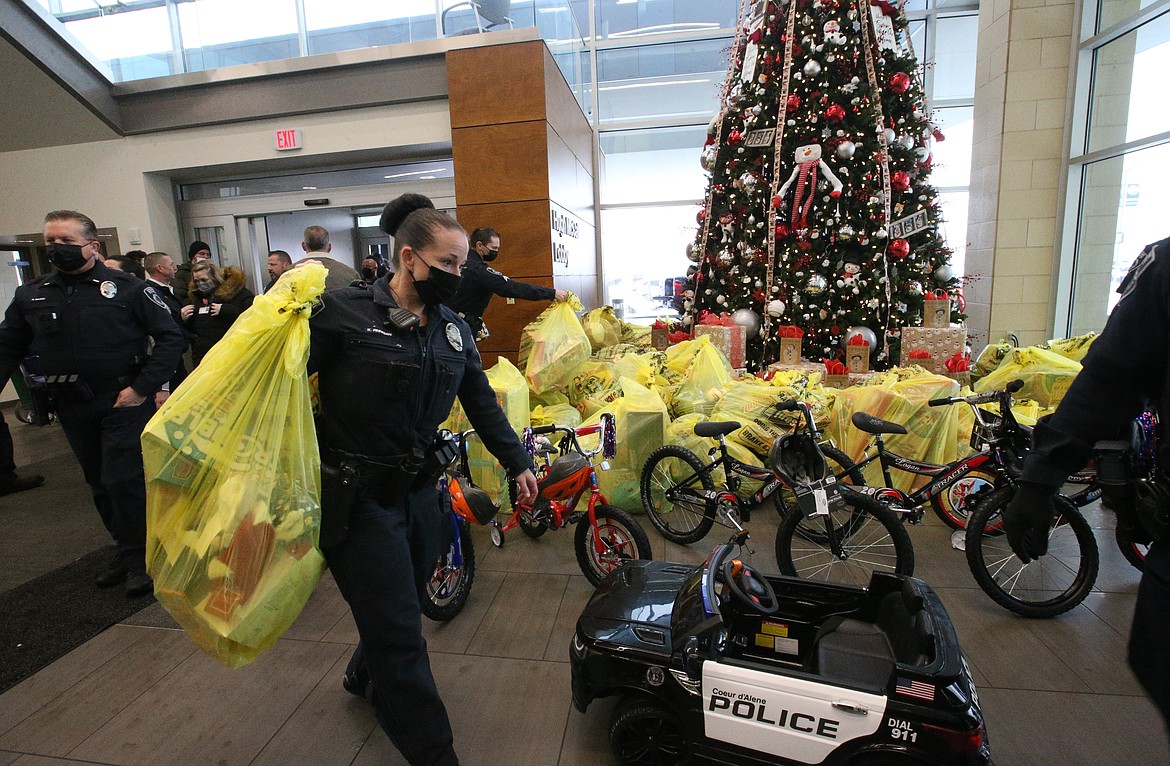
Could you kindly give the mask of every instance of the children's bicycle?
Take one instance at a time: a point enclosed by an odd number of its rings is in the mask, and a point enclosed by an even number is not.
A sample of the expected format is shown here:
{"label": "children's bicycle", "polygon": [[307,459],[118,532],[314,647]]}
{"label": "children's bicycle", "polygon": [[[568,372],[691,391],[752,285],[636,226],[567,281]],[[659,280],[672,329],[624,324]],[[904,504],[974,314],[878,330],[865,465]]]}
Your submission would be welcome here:
{"label": "children's bicycle", "polygon": [[[694,432],[698,437],[718,439],[718,444],[709,450],[706,463],[687,448],[677,445],[666,445],[652,452],[643,468],[640,480],[640,491],[643,507],[652,525],[667,539],[679,544],[690,544],[705,537],[717,522],[724,526],[738,528],[741,522],[750,522],[752,508],[772,497],[781,516],[796,503],[792,492],[771,468],[743,462],[730,456],[725,437],[742,426],[738,421],[718,422],[702,422],[695,425]],[[825,439],[813,424],[811,432],[838,483],[864,483],[861,474],[853,470],[853,461]],[[786,402],[779,402],[768,409],[767,417],[779,426]],[[745,480],[761,483],[755,493],[742,493]]]}
{"label": "children's bicycle", "polygon": [[[600,453],[602,470],[608,470],[608,461],[616,455],[616,430],[613,415],[604,413],[599,424],[579,427],[552,425],[526,428],[522,436],[522,442],[537,462],[539,494],[529,506],[515,502],[514,483],[511,488],[514,509],[510,518],[502,525],[496,520],[491,523],[491,538],[494,545],[501,548],[505,542],[505,533],[519,527],[528,536],[536,540],[550,529],[557,529],[576,523],[574,546],[579,567],[594,586],[624,561],[630,559],[653,559],[649,539],[639,523],[624,509],[608,504],[600,491],[593,461]],[[590,450],[582,448],[578,437],[599,435],[597,448]],[[584,512],[576,509],[587,492],[588,502]],[[548,437],[558,434],[560,438],[555,445]]]}

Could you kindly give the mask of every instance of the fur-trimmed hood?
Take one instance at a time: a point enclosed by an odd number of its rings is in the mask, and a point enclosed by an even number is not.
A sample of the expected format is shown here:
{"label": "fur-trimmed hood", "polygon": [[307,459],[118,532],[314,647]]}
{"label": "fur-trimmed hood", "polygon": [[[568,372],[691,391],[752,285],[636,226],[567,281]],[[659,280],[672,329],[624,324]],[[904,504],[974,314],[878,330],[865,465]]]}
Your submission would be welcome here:
{"label": "fur-trimmed hood", "polygon": [[[212,297],[220,302],[224,302],[230,300],[240,293],[245,287],[246,280],[245,275],[241,270],[235,267],[227,267],[222,270],[224,281],[215,290]],[[193,277],[189,283],[189,295],[193,297],[201,295]]]}

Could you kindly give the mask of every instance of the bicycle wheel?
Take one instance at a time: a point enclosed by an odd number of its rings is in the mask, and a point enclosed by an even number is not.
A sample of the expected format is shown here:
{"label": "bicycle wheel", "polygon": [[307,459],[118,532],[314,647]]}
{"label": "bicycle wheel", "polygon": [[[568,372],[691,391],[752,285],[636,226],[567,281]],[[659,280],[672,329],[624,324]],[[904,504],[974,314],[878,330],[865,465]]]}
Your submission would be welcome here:
{"label": "bicycle wheel", "polygon": [[[427,598],[422,604],[422,611],[430,619],[441,622],[451,620],[462,610],[468,600],[475,574],[475,556],[469,523],[460,519],[459,541],[452,543],[449,550],[437,560],[435,569],[427,586]],[[463,561],[458,565],[454,564],[457,545]]]}
{"label": "bicycle wheel", "polygon": [[652,560],[652,553],[649,540],[645,532],[632,515],[618,507],[599,504],[594,509],[601,549],[596,545],[588,514],[584,514],[576,529],[574,544],[579,566],[589,581],[596,587],[607,574],[619,567],[623,561],[634,559]]}
{"label": "bicycle wheel", "polygon": [[1120,530],[1116,530],[1115,535],[1118,546],[1124,558],[1134,567],[1140,571],[1144,571],[1144,561],[1149,548],[1148,544],[1139,543],[1126,539]]}
{"label": "bicycle wheel", "polygon": [[[518,519],[519,526],[524,534],[533,539],[539,539],[549,528],[547,520],[548,501],[539,495],[533,502],[533,507],[526,509],[521,509]],[[515,480],[509,478],[508,483],[510,508],[516,509],[517,486]]]}
{"label": "bicycle wheel", "polygon": [[[881,571],[912,576],[914,568],[914,552],[909,536],[896,514],[877,501],[844,488],[845,506],[824,516],[808,519],[795,512],[788,514],[778,529],[775,545],[776,558],[781,573],[816,580],[862,586],[868,586],[872,572]],[[805,531],[804,526],[811,523],[818,527],[815,535]]]}
{"label": "bicycle wheel", "polygon": [[[819,446],[828,464],[830,470],[836,478],[839,484],[862,486],[866,483],[861,470],[857,469],[853,460],[844,452],[830,445],[824,444]],[[775,507],[783,520],[788,514],[790,509],[795,509],[797,504],[794,491],[787,487],[781,487],[774,496]],[[826,541],[823,524],[815,523],[802,516],[800,524],[802,534],[811,540]]]}
{"label": "bicycle wheel", "polygon": [[667,539],[680,544],[688,544],[702,539],[712,528],[714,521],[713,507],[702,493],[714,489],[714,483],[709,473],[700,473],[705,465],[695,454],[680,446],[668,445],[655,450],[648,459],[642,470],[640,485],[642,504],[652,525]]}
{"label": "bicycle wheel", "polygon": [[1053,617],[1071,609],[1083,601],[1093,586],[1098,572],[1099,554],[1094,536],[1088,523],[1068,499],[1058,495],[1055,499],[1058,513],[1049,534],[1049,546],[1047,554],[1029,563],[1022,562],[1012,551],[1004,533],[986,533],[986,528],[1001,524],[1002,513],[1014,495],[1015,487],[1005,486],[987,495],[976,504],[969,517],[965,540],[968,564],[977,583],[994,601],[1009,610],[1026,617]]}
{"label": "bicycle wheel", "polygon": [[930,497],[930,505],[935,514],[951,529],[965,529],[972,504],[969,500],[975,496],[994,489],[1000,476],[991,468],[981,466],[972,470],[949,486],[941,494]]}

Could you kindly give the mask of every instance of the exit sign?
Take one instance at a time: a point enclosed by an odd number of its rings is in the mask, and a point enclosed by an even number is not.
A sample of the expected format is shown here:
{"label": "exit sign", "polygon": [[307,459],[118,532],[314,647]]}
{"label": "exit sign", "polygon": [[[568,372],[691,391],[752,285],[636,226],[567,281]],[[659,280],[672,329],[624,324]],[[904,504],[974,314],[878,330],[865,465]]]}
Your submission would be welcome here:
{"label": "exit sign", "polygon": [[303,148],[302,129],[281,129],[274,132],[274,147],[276,151],[286,151],[299,149]]}

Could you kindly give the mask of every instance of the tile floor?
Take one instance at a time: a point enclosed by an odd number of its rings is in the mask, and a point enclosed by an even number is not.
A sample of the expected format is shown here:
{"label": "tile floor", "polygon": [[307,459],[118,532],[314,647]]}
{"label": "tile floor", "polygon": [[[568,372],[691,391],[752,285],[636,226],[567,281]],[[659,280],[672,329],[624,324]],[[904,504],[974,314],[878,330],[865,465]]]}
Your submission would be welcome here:
{"label": "tile floor", "polygon": [[[358,637],[334,583],[326,575],[299,620],[275,646],[250,667],[229,671],[198,651],[157,604],[103,633],[0,696],[0,766],[112,764],[154,766],[336,766],[404,763],[376,725],[368,705],[341,690],[339,676]],[[931,518],[912,530],[919,574],[936,588],[948,607],[979,685],[998,766],[1089,764],[1170,764],[1170,751],[1161,723],[1124,664],[1124,648],[1138,577],[1113,548],[1109,529],[1099,535],[1103,566],[1096,591],[1074,611],[1056,620],[1027,621],[999,609],[972,583],[962,554],[949,546],[949,530]],[[571,707],[567,648],[575,620],[592,590],[575,565],[569,530],[549,534],[537,542],[512,533],[503,549],[494,549],[481,529],[475,534],[478,568],[470,603],[454,621],[425,627],[438,682],[451,714],[461,759],[468,766],[573,766],[611,763],[605,738],[612,705],[600,701],[583,715]],[[0,590],[10,588],[108,543],[58,427],[37,429],[13,423],[19,465],[48,475],[46,487],[0,500]],[[752,524],[758,566],[773,568],[774,514],[759,512]],[[668,543],[650,529],[656,558],[698,563],[716,538],[686,547]],[[1108,523],[1098,512],[1093,524]]]}

